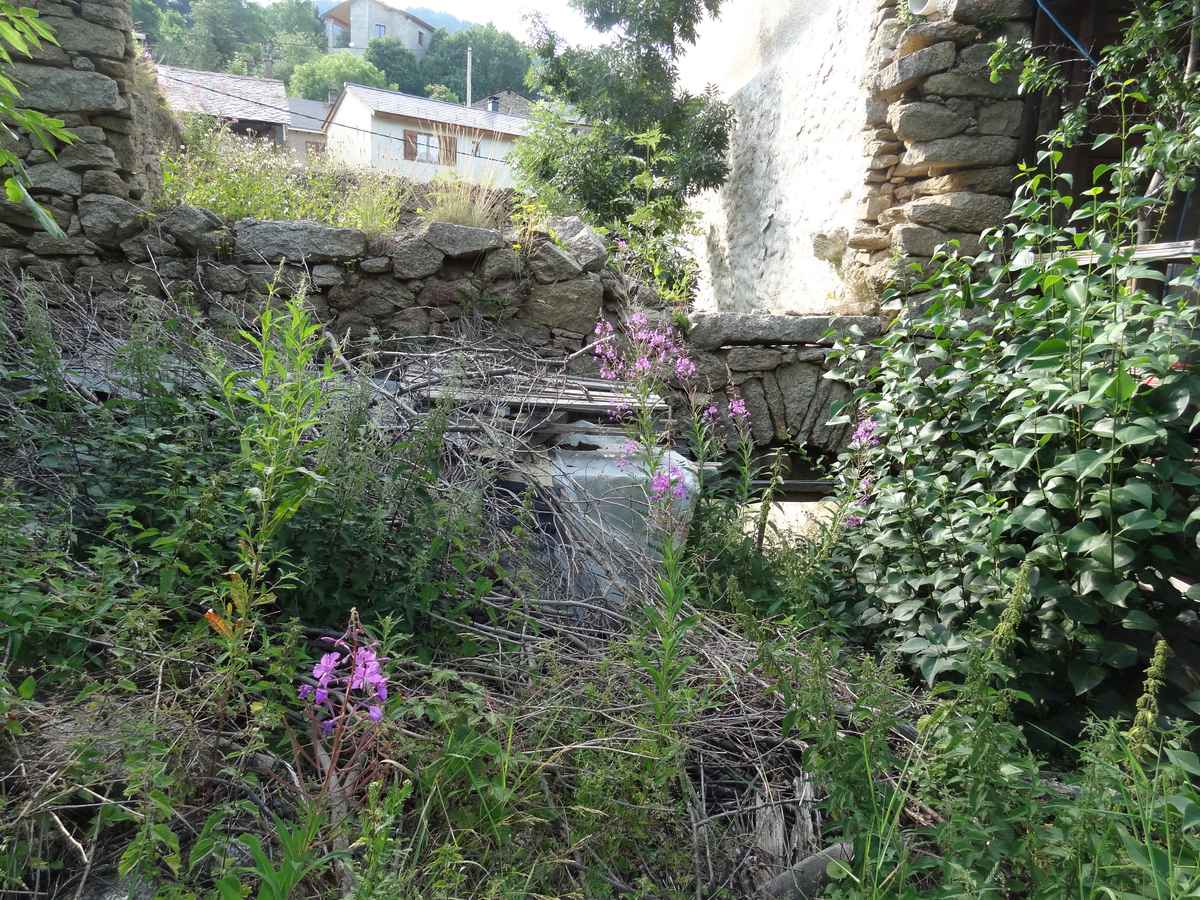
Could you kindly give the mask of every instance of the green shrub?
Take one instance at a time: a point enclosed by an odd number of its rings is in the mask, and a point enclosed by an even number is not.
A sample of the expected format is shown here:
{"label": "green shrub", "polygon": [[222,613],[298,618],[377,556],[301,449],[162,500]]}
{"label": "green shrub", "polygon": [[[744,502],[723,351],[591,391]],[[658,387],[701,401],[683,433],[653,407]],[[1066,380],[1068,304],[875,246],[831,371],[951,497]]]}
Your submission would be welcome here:
{"label": "green shrub", "polygon": [[375,171],[347,169],[325,156],[313,156],[302,165],[290,150],[278,148],[262,140],[235,135],[206,117],[193,117],[186,122],[183,147],[162,157],[163,185],[154,202],[161,209],[184,203],[208,209],[227,220],[246,218],[289,220],[309,219],[336,226],[357,228],[374,234],[396,229],[405,214],[413,209],[414,190],[411,182]]}
{"label": "green shrub", "polygon": [[[1189,586],[1200,566],[1196,532],[1200,516],[1194,440],[1200,391],[1200,312],[1189,295],[1194,267],[1170,279],[1132,258],[1143,198],[1145,155],[1157,152],[1142,126],[1130,124],[1141,95],[1127,82],[1110,83],[1103,102],[1117,111],[1125,130],[1100,139],[1122,149],[1118,162],[1096,168],[1095,181],[1077,204],[1059,168],[1068,134],[1059,133],[1039,156],[1042,170],[1026,169],[1011,219],[975,261],[942,254],[913,292],[920,296],[872,349],[842,346],[838,374],[859,386],[852,407],[870,420],[865,474],[875,479],[856,512],[863,524],[848,531],[850,581],[838,613],[907,656],[927,679],[965,669],[970,647],[963,634],[973,622],[990,628],[1005,605],[1007,571],[1023,561],[1031,566],[1031,613],[1024,627],[1028,643],[1014,663],[1041,714],[1071,716],[1080,695],[1098,709],[1117,710],[1125,672],[1149,659],[1154,633],[1177,634],[1200,589]],[[1161,132],[1158,151],[1175,144],[1168,132]]]}

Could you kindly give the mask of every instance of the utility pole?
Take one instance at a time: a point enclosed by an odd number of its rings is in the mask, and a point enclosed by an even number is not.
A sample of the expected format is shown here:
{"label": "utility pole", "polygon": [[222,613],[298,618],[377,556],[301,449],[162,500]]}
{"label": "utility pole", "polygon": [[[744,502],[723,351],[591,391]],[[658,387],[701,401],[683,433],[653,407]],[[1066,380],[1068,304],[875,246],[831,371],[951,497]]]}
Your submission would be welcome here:
{"label": "utility pole", "polygon": [[468,45],[467,50],[466,73],[466,100],[465,105],[470,107],[472,102],[472,47]]}

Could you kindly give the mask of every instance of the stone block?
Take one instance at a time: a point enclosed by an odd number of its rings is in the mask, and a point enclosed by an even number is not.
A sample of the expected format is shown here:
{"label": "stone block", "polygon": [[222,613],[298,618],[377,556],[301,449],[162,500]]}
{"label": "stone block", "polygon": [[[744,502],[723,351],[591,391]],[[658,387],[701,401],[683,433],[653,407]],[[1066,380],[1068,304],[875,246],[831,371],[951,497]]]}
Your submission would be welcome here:
{"label": "stone block", "polygon": [[48,112],[79,112],[102,113],[124,111],[127,106],[119,91],[117,81],[99,73],[39,66],[25,63],[15,63],[10,74],[22,84],[21,105]]}
{"label": "stone block", "polygon": [[982,35],[978,29],[952,20],[945,19],[918,23],[906,29],[899,37],[896,47],[896,57],[902,57],[942,42],[951,41],[961,48],[981,39]]}
{"label": "stone block", "polygon": [[313,267],[310,274],[311,282],[318,287],[329,287],[342,284],[345,279],[345,272],[340,266],[329,264],[320,264]]}
{"label": "stone block", "polygon": [[712,350],[727,345],[766,345],[811,344],[825,342],[829,332],[844,333],[855,327],[859,328],[865,337],[872,338],[880,334],[878,321],[871,317],[777,316],[725,313],[703,313],[692,316],[688,337],[688,345],[704,350]]}
{"label": "stone block", "polygon": [[358,267],[361,272],[368,274],[379,274],[387,272],[392,268],[392,260],[386,256],[378,256],[365,259],[360,262]]}
{"label": "stone block", "polygon": [[568,280],[578,277],[583,270],[573,257],[553,243],[547,240],[537,245],[529,255],[527,263],[531,273],[536,280],[542,283],[549,283]]}
{"label": "stone block", "polygon": [[907,204],[905,208],[909,221],[917,224],[932,225],[948,231],[979,232],[1000,224],[1011,209],[1011,201],[1006,197],[994,195],[958,192],[920,198]]}
{"label": "stone block", "polygon": [[1022,101],[1016,100],[981,105],[978,115],[978,130],[981,134],[990,135],[1001,135],[1016,137],[1020,135],[1025,106]]}
{"label": "stone block", "polygon": [[898,94],[912,87],[933,74],[946,71],[954,65],[956,54],[955,44],[951,41],[945,41],[917,51],[891,64],[878,74],[876,78],[877,92],[884,94]]}
{"label": "stone block", "polygon": [[441,268],[444,258],[444,254],[420,238],[404,237],[397,235],[387,235],[372,240],[367,251],[371,256],[388,256],[391,260],[393,276],[400,279],[408,279],[423,278],[436,272]]}
{"label": "stone block", "polygon": [[111,170],[99,169],[84,172],[81,177],[82,191],[86,193],[99,193],[108,194],[128,199],[130,189],[127,183]]}
{"label": "stone block", "polygon": [[894,228],[891,234],[892,245],[898,252],[907,256],[920,257],[932,257],[938,246],[952,240],[958,240],[960,245],[960,253],[970,256],[976,255],[981,247],[978,234],[956,233],[947,233],[924,225],[902,224]]}
{"label": "stone block", "polygon": [[57,163],[49,162],[28,167],[26,171],[29,179],[29,187],[33,190],[41,190],[74,196],[82,194],[82,180],[80,175],[65,168]]}
{"label": "stone block", "polygon": [[479,274],[485,283],[489,283],[518,277],[521,272],[521,264],[520,259],[516,252],[509,247],[505,247],[490,251],[486,255]]}
{"label": "stone block", "polygon": [[1004,20],[1030,18],[1033,14],[1033,0],[951,0],[947,11],[951,19],[962,24],[975,25]]}
{"label": "stone block", "polygon": [[215,253],[225,244],[229,242],[229,236],[221,219],[211,211],[184,204],[176,207],[159,220],[160,228],[175,239],[179,245],[189,250],[206,253]]}
{"label": "stone block", "polygon": [[133,24],[129,6],[122,3],[108,3],[103,0],[83,0],[80,9],[80,14],[83,18],[123,32],[132,31]]}
{"label": "stone block", "polygon": [[99,245],[115,247],[139,230],[144,212],[141,208],[121,198],[98,194],[87,194],[78,201],[78,213],[81,226],[86,236]]}
{"label": "stone block", "polygon": [[738,390],[745,403],[749,415],[750,433],[756,444],[763,445],[770,443],[775,435],[775,427],[772,421],[768,401],[762,382],[757,379],[749,379],[740,384]]}
{"label": "stone block", "polygon": [[887,248],[890,244],[890,232],[884,228],[861,225],[850,234],[848,241],[848,246],[853,249],[864,250],[879,250]]}
{"label": "stone block", "polygon": [[553,218],[548,224],[558,241],[580,266],[585,271],[599,271],[604,267],[608,256],[607,245],[603,238],[578,216]]}
{"label": "stone block", "polygon": [[478,255],[486,251],[504,246],[504,241],[500,232],[496,230],[438,222],[429,222],[418,235],[429,244],[451,259]]}
{"label": "stone block", "polygon": [[971,120],[940,104],[929,102],[900,102],[889,107],[888,120],[895,133],[906,142],[910,143],[934,140],[959,134],[971,124]]}
{"label": "stone block", "polygon": [[234,227],[236,253],[242,258],[277,262],[282,260],[320,262],[348,260],[365,254],[366,238],[363,232],[355,229],[334,227],[311,221],[265,221],[246,219],[236,223]]}
{"label": "stone block", "polygon": [[206,286],[210,286],[214,289],[224,293],[239,293],[246,289],[248,280],[246,274],[234,265],[218,265],[210,264],[206,269],[204,276]]}
{"label": "stone block", "polygon": [[64,148],[58,153],[57,160],[60,165],[70,169],[79,171],[91,169],[117,169],[118,165],[114,152],[111,148],[103,144],[77,143]]}
{"label": "stone block", "polygon": [[931,75],[921,86],[921,93],[927,97],[963,97],[1004,99],[1017,97],[1019,90],[1018,76],[1010,74],[1003,76],[999,82],[992,82],[986,69],[973,69],[956,69]]}
{"label": "stone block", "polygon": [[529,300],[522,312],[522,317],[544,326],[586,334],[591,333],[600,316],[604,290],[600,277],[594,273],[585,273],[582,277],[569,281],[546,284],[536,283],[532,285]]}
{"label": "stone block", "polygon": [[92,241],[81,237],[72,237],[58,238],[44,232],[39,232],[28,239],[26,246],[29,251],[40,256],[79,256],[96,254],[100,249]]}
{"label": "stone block", "polygon": [[1013,163],[1016,159],[1018,151],[1017,141],[1009,137],[960,135],[927,142],[918,142],[909,146],[898,168],[898,174],[910,175],[935,172],[946,169],[999,166]]}
{"label": "stone block", "polygon": [[1000,166],[952,172],[913,183],[913,194],[917,197],[965,191],[975,193],[987,193],[1011,196],[1015,190],[1014,180],[1018,173],[1017,166]]}
{"label": "stone block", "polygon": [[53,29],[55,37],[60,47],[67,52],[101,56],[119,60],[124,58],[126,49],[126,35],[123,31],[79,17],[43,16],[42,20]]}
{"label": "stone block", "polygon": [[740,372],[764,372],[775,368],[783,362],[783,354],[779,351],[762,347],[734,347],[727,351],[725,358],[725,363],[731,371]]}

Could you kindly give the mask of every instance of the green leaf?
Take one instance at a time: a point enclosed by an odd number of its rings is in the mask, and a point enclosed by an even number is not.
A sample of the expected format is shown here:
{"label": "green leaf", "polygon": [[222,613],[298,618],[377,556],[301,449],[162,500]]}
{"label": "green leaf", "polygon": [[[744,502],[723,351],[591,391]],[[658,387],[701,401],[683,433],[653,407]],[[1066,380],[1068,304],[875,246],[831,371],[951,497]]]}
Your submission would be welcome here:
{"label": "green leaf", "polygon": [[1003,466],[1013,471],[1020,471],[1028,465],[1036,454],[1037,449],[1005,448],[999,448],[990,451],[990,455]]}
{"label": "green leaf", "polygon": [[37,201],[32,198],[21,181],[14,177],[8,177],[5,181],[5,189],[6,195],[10,201],[21,203],[30,213],[42,229],[52,236],[58,238],[66,238],[65,234],[54,220]]}
{"label": "green leaf", "polygon": [[1129,611],[1122,620],[1122,624],[1125,629],[1152,632],[1157,632],[1159,629],[1159,623],[1145,611],[1138,609],[1134,609]]}
{"label": "green leaf", "polygon": [[1200,776],[1200,757],[1195,753],[1190,751],[1167,748],[1166,753],[1171,762],[1183,769],[1193,776]]}
{"label": "green leaf", "polygon": [[1071,661],[1068,666],[1068,675],[1077,696],[1084,694],[1102,682],[1106,673],[1102,667],[1089,663],[1082,659],[1076,658]]}
{"label": "green leaf", "polygon": [[36,687],[36,681],[32,676],[28,676],[22,681],[18,687],[18,694],[22,699],[29,700],[33,698]]}

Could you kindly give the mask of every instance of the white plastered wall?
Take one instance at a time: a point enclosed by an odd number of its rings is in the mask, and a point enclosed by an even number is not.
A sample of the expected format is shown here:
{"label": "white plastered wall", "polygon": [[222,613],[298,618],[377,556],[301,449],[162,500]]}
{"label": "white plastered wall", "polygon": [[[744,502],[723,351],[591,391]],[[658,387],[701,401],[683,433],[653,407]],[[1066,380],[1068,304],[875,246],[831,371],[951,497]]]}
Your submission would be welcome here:
{"label": "white plastered wall", "polygon": [[739,118],[731,142],[731,175],[722,189],[698,197],[694,205],[702,214],[701,235],[695,243],[702,270],[699,306],[736,312],[826,312],[839,308],[846,290],[834,264],[814,254],[814,237],[853,227],[863,195],[866,164],[863,143],[867,91],[864,86],[875,5],[871,0],[725,0],[719,20],[704,23],[697,43],[680,63],[684,86],[696,93],[712,82],[735,107]]}

